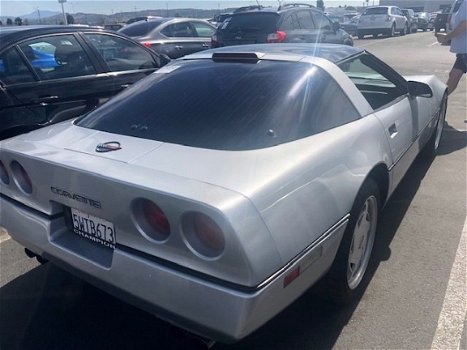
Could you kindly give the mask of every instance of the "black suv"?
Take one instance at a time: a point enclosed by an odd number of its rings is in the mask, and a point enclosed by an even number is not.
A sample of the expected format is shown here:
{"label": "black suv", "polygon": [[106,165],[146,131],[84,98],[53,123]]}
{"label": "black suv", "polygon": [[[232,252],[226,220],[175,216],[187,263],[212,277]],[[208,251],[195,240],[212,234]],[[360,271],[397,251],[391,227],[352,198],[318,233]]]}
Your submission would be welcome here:
{"label": "black suv", "polygon": [[96,28],[81,26],[13,26],[0,28],[0,140],[44,126],[75,117],[84,114],[138,80],[148,75],[169,61],[168,57],[161,56],[126,36]]}
{"label": "black suv", "polygon": [[339,23],[334,23],[320,10],[311,5],[299,4],[284,4],[277,9],[267,8],[261,8],[232,14],[232,16],[226,19],[218,28],[216,32],[211,39],[211,43],[212,47],[218,47],[234,45],[262,43],[328,43],[343,44],[353,46],[353,39],[348,33],[341,29]]}

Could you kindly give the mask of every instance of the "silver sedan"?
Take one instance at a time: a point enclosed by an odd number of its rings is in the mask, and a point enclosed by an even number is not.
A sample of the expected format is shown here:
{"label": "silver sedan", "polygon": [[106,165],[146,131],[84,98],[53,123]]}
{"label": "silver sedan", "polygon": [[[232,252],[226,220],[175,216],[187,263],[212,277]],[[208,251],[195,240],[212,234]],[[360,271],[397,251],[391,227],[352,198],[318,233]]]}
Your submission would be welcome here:
{"label": "silver sedan", "polygon": [[446,86],[433,76],[403,77],[381,61],[361,48],[336,45],[305,45],[273,44],[231,47],[201,52],[170,63],[83,117],[0,142],[0,224],[30,252],[59,265],[119,297],[199,335],[228,343],[243,338],[269,320],[324,276],[332,300],[346,304],[361,291],[377,230],[378,214],[418,154],[434,155],[440,142],[446,109]]}

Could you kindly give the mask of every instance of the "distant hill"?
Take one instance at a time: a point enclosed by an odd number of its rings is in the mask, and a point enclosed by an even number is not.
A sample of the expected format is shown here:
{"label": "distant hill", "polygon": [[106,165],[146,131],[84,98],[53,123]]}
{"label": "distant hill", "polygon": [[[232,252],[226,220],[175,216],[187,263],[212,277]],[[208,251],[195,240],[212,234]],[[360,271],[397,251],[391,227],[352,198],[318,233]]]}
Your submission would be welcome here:
{"label": "distant hill", "polygon": [[[35,11],[29,14],[18,16],[0,16],[0,19],[4,24],[9,17],[13,21],[16,17],[20,17],[24,21],[26,18],[29,22],[34,21],[38,21],[39,19],[39,12]],[[44,11],[40,11],[40,20],[44,20],[51,17],[56,16],[60,14],[60,12],[43,10]]]}

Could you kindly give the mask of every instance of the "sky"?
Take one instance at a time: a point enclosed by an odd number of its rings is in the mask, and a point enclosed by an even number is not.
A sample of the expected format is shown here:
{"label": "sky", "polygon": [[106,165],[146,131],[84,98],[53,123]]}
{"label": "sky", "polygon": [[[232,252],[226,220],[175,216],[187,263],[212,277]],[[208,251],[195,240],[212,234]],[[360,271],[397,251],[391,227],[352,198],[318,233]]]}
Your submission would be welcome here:
{"label": "sky", "polygon": [[[65,11],[72,14],[79,12],[89,13],[108,14],[143,10],[148,9],[164,9],[168,7],[169,9],[182,8],[222,9],[256,4],[256,1],[243,0],[241,1],[234,0],[228,1],[206,0],[202,1],[196,0],[190,0],[180,1],[176,0],[154,1],[150,1],[104,0],[98,0],[94,1],[84,0],[67,0],[64,4]],[[61,6],[57,0],[52,1],[34,0],[0,0],[0,16],[19,16],[26,15],[38,10],[41,11],[47,10],[61,12]],[[325,7],[333,7],[341,5],[347,5],[360,6],[364,4],[366,0],[324,0]],[[260,4],[266,6],[277,6],[279,1],[267,1],[259,0]],[[283,3],[292,2],[304,2],[316,5],[316,0],[287,0]],[[377,5],[380,0],[369,0],[369,5]]]}

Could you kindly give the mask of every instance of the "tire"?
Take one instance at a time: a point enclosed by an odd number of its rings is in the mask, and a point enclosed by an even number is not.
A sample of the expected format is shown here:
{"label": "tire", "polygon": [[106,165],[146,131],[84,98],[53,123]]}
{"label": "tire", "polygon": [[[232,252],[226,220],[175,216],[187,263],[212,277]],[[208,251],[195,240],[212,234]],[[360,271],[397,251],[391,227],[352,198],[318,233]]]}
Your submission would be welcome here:
{"label": "tire", "polygon": [[423,150],[423,155],[426,157],[433,157],[437,154],[444,127],[445,120],[447,107],[447,94],[445,94],[441,103],[435,129],[432,135]]}
{"label": "tire", "polygon": [[[350,218],[345,231],[332,266],[326,277],[327,288],[330,300],[339,305],[344,305],[349,303],[361,292],[364,278],[371,255],[375,238],[379,214],[380,196],[380,191],[375,181],[371,179],[367,179],[358,193],[350,213]],[[359,247],[356,246],[358,240]]]}
{"label": "tire", "polygon": [[405,25],[403,29],[400,33],[400,36],[405,36],[407,34],[408,30],[407,25]]}
{"label": "tire", "polygon": [[389,32],[388,36],[390,37],[394,37],[395,33],[395,24],[394,23],[389,31]]}

